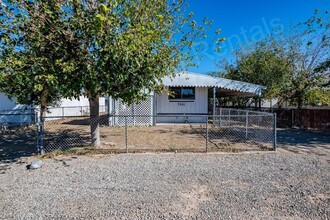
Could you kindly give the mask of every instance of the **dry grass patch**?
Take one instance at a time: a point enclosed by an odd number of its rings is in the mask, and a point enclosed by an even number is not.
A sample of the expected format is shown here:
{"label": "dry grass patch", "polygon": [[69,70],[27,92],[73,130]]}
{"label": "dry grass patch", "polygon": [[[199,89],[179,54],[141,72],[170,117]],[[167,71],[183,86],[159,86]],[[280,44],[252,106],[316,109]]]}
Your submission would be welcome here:
{"label": "dry grass patch", "polygon": [[[209,130],[208,143],[206,140],[206,129],[205,124],[161,124],[154,126],[133,126],[129,127],[111,126],[107,126],[106,123],[101,123],[100,131],[101,137],[101,150],[112,153],[131,152],[205,152],[207,143],[208,151],[215,152],[236,152],[256,150],[270,150],[264,144],[243,140],[239,141],[235,139],[222,138],[223,130],[210,127]],[[73,148],[88,148],[90,151],[90,135],[89,118],[85,119],[59,120],[45,122],[45,128],[46,138],[45,140],[47,148],[55,150],[69,150]],[[127,136],[126,135],[127,128]]]}

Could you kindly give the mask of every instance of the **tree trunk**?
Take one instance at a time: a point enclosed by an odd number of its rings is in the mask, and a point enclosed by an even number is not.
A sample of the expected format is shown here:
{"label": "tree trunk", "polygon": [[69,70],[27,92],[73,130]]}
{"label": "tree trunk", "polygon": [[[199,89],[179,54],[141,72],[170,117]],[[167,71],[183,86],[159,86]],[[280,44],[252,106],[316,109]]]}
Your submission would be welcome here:
{"label": "tree trunk", "polygon": [[41,92],[40,99],[40,110],[41,108],[40,116],[40,120],[39,120],[41,124],[40,129],[40,134],[38,134],[40,138],[40,144],[39,149],[41,154],[44,154],[44,138],[43,123],[45,119],[43,118],[46,116],[47,106],[47,98],[49,90],[45,87]]}
{"label": "tree trunk", "polygon": [[90,114],[90,118],[91,134],[91,138],[92,146],[96,148],[100,147],[100,136],[99,117],[99,97],[97,96],[98,97],[93,97],[89,98]]}
{"label": "tree trunk", "polygon": [[48,88],[44,88],[41,93],[40,102],[41,108],[41,112],[40,116],[45,117],[46,115],[47,106],[47,102]]}

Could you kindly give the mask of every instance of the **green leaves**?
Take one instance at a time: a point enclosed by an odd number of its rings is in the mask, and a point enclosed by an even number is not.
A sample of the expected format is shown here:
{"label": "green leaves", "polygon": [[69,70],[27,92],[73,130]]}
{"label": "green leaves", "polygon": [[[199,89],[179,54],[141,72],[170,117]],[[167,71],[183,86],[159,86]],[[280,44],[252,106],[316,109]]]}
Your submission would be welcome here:
{"label": "green leaves", "polygon": [[108,13],[110,10],[105,4],[101,3],[100,6],[100,12],[104,14]]}
{"label": "green leaves", "polygon": [[[5,79],[0,84],[0,90],[18,97],[19,101],[27,103],[40,103],[41,93],[46,94],[49,102],[60,97],[78,97],[83,87],[88,93],[88,97],[95,97],[105,95],[111,95],[115,98],[120,98],[127,102],[137,101],[144,97],[143,88],[151,90],[158,89],[159,80],[164,76],[174,74],[174,70],[180,71],[191,65],[195,65],[192,61],[195,48],[194,42],[202,39],[206,34],[206,30],[212,22],[206,19],[202,25],[198,24],[193,18],[193,13],[188,12],[183,0],[177,1],[148,0],[126,1],[122,0],[102,1],[94,0],[78,1],[74,0],[24,1],[13,0],[1,17],[0,64],[1,78]],[[221,38],[215,41],[218,45],[225,40]],[[18,5],[14,13],[8,9]]]}
{"label": "green leaves", "polygon": [[101,14],[97,14],[96,17],[97,21],[101,23],[102,22],[105,20],[105,16],[104,16]]}
{"label": "green leaves", "polygon": [[157,17],[162,20],[164,19],[164,16],[160,14],[158,14]]}
{"label": "green leaves", "polygon": [[267,37],[264,41],[258,42],[252,42],[250,46],[242,47],[234,53],[236,57],[235,65],[225,65],[226,77],[234,79],[263,85],[267,86],[267,90],[263,94],[264,97],[270,99],[275,98],[288,101],[299,108],[309,104],[315,104],[318,99],[320,104],[329,105],[330,103],[323,98],[324,94],[328,94],[329,88],[325,89],[326,92],[319,92],[329,83],[328,67],[330,38],[329,25],[329,19],[322,19],[319,10],[310,19],[286,30],[281,37],[275,38],[272,36]]}
{"label": "green leaves", "polygon": [[43,85],[39,84],[35,84],[37,85],[34,85],[34,89],[37,91],[41,92],[43,89]]}

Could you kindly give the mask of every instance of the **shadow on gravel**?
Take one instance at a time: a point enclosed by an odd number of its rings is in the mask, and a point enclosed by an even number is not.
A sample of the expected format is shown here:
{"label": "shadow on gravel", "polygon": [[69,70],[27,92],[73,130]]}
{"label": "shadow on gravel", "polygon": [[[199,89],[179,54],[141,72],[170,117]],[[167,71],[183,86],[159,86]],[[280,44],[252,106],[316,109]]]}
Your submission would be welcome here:
{"label": "shadow on gravel", "polygon": [[[281,129],[277,131],[278,137],[277,141],[280,148],[296,153],[300,153],[302,149],[303,151],[309,153],[314,153],[318,155],[325,155],[324,152],[330,152],[330,134],[328,133],[313,131],[302,130],[286,129]],[[313,150],[317,148],[323,152],[316,152]]]}

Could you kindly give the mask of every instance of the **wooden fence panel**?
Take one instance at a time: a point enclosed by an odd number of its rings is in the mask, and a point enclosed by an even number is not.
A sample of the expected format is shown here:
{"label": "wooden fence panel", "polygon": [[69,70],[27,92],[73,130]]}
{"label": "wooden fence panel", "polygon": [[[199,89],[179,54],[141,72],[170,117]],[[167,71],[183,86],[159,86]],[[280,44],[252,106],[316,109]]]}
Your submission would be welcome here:
{"label": "wooden fence panel", "polygon": [[[304,127],[309,129],[322,130],[330,130],[330,109],[302,109],[299,113],[299,109],[263,109],[263,111],[269,112],[273,112],[277,114],[277,127],[286,128],[294,127],[295,126],[300,127]],[[299,115],[300,113],[301,115],[301,123],[299,123]]]}

